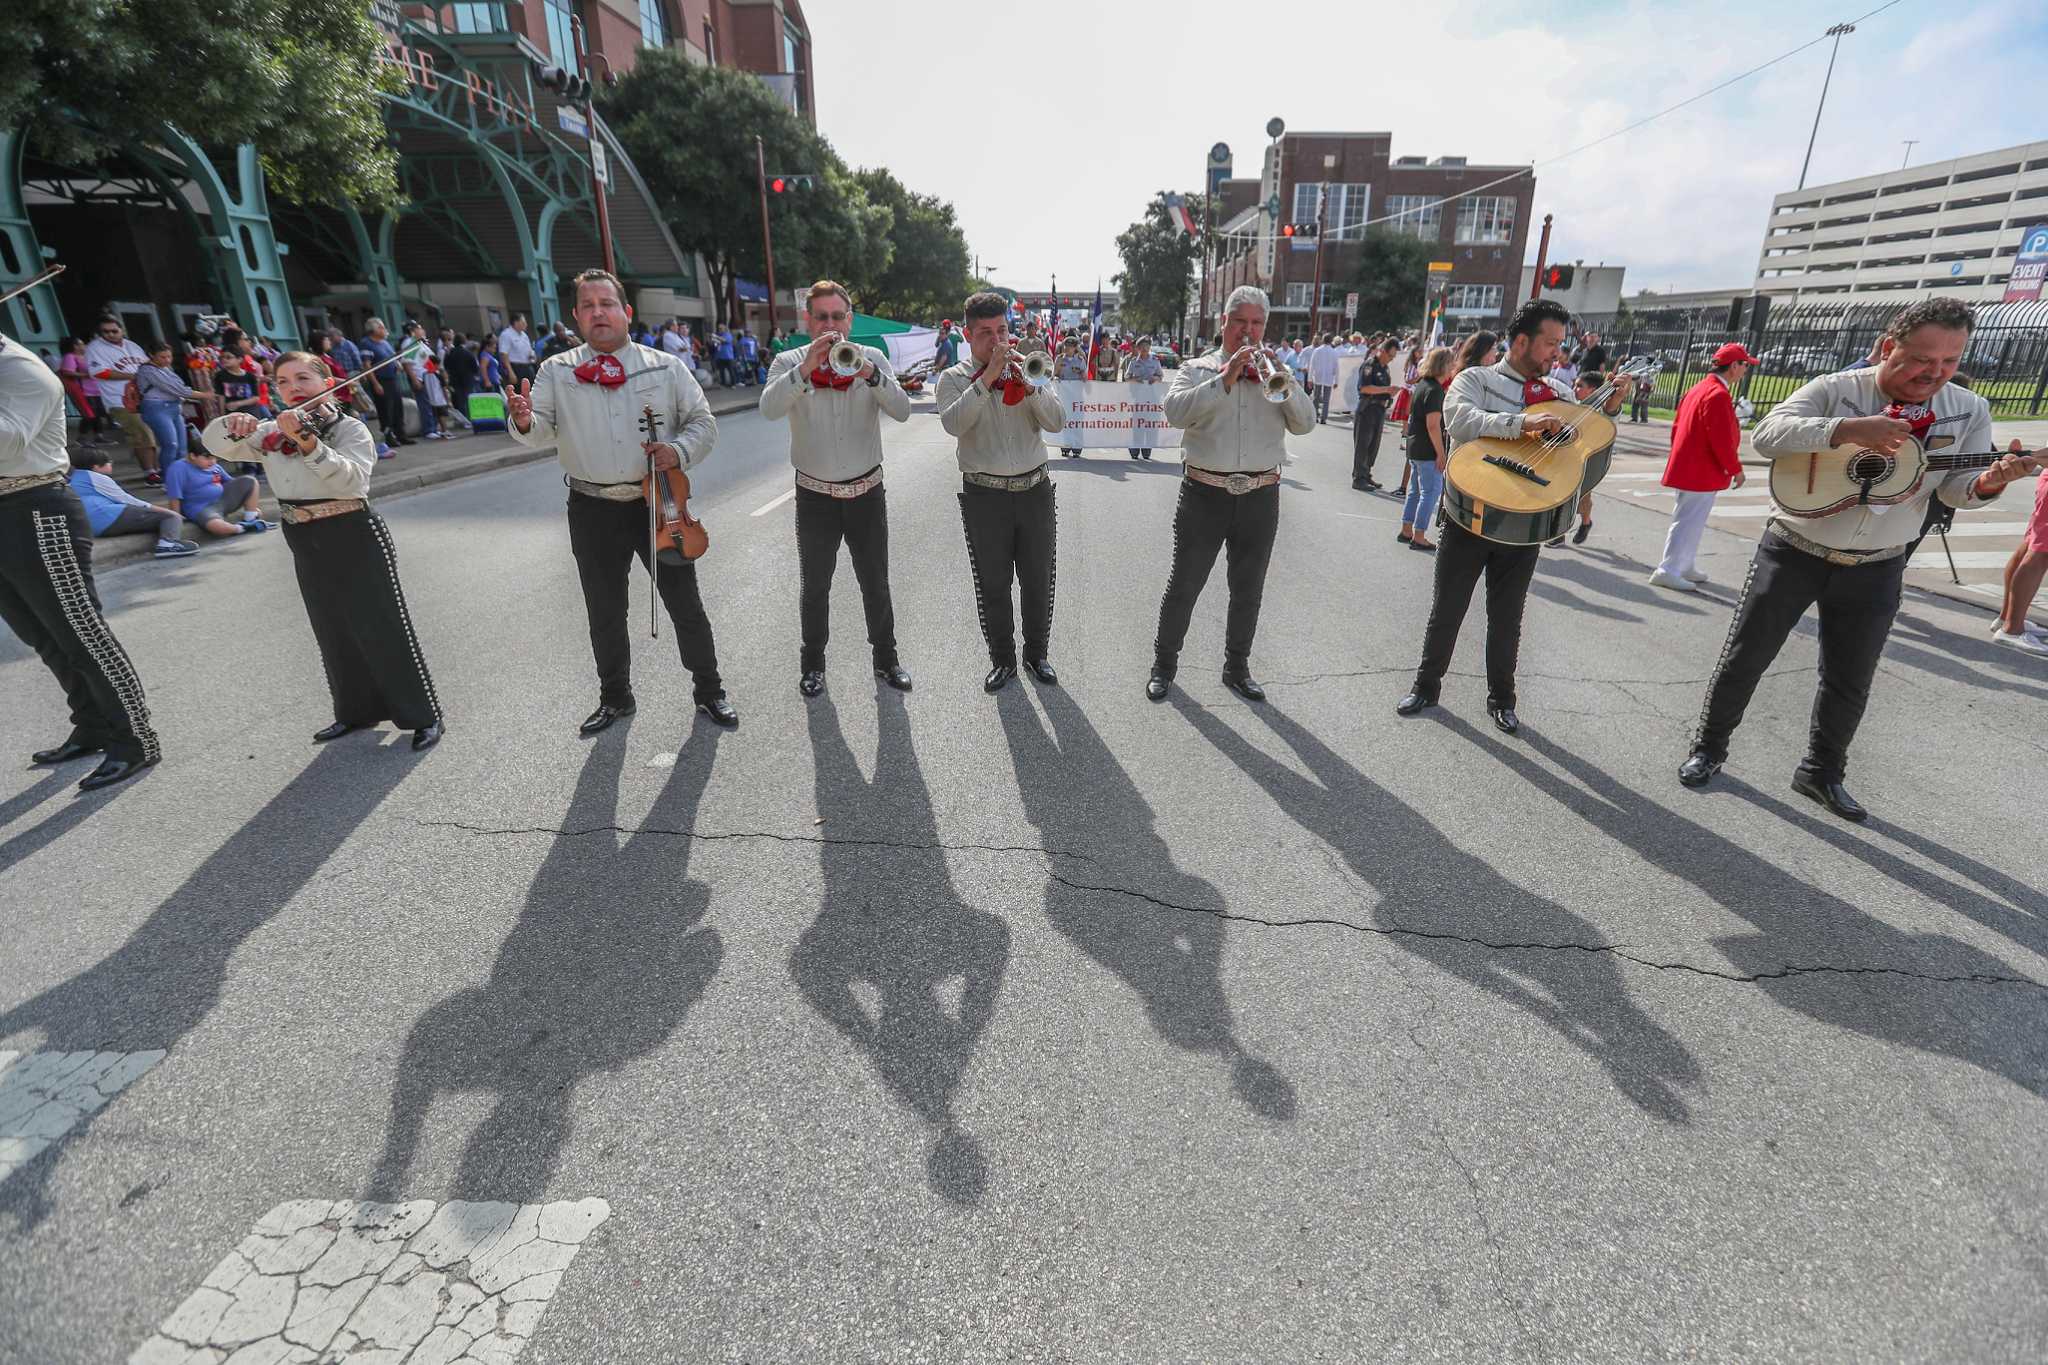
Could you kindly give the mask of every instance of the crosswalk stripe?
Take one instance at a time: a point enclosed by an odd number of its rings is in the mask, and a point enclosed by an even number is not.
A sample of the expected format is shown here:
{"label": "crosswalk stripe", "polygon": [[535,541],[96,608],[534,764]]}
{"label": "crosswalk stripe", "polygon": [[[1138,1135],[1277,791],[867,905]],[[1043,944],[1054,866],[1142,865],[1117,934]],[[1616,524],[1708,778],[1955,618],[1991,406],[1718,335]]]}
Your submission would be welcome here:
{"label": "crosswalk stripe", "polygon": [[528,1344],[580,1245],[611,1212],[603,1199],[537,1204],[413,1201],[399,1204],[300,1199],[275,1206],[129,1358],[129,1365],[197,1365],[229,1359],[283,1363],[362,1358],[397,1365],[493,1365],[513,1359]]}
{"label": "crosswalk stripe", "polygon": [[[1973,569],[2003,567],[2011,557],[2009,551],[1955,551],[1952,556],[1957,569]],[[1930,550],[1924,548],[1909,561],[1908,568],[1948,569],[1949,557],[1937,545]]]}
{"label": "crosswalk stripe", "polygon": [[87,1050],[72,1052],[40,1051],[24,1057],[18,1051],[0,1050],[0,1182],[8,1177],[164,1058],[164,1050],[129,1052]]}
{"label": "crosswalk stripe", "polygon": [[796,489],[792,487],[750,513],[750,517],[760,517],[793,499]]}

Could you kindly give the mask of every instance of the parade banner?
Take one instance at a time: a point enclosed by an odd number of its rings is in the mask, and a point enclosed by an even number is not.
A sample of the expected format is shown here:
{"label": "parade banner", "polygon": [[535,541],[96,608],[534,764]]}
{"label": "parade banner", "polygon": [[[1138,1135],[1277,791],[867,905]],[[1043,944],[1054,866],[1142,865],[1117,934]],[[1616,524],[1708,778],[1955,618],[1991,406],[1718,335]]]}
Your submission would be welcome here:
{"label": "parade banner", "polygon": [[1167,385],[1073,380],[1059,380],[1054,385],[1068,416],[1059,443],[1065,447],[1143,449],[1179,447],[1182,432],[1167,425],[1162,408]]}

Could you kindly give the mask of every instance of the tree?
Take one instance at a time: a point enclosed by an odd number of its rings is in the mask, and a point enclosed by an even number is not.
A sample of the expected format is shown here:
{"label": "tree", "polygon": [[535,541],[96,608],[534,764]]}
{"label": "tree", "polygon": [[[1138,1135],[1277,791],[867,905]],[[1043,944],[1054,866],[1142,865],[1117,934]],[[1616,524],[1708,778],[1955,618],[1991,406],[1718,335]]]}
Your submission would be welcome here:
{"label": "tree", "polygon": [[888,205],[875,203],[824,140],[753,74],[722,67],[696,65],[677,49],[643,49],[633,70],[601,96],[600,109],[653,195],[679,246],[704,258],[718,321],[725,322],[731,283],[739,274],[765,280],[756,137],[761,137],[769,173],[813,176],[812,185],[769,197],[779,285],[887,269],[892,220]]}
{"label": "tree", "polygon": [[219,147],[251,142],[258,148],[272,194],[303,202],[386,205],[397,197],[396,155],[387,145],[380,91],[397,88],[398,78],[378,62],[385,40],[363,0],[238,0],[227,23],[220,5],[199,0],[7,0],[0,4],[0,129],[29,122],[37,150],[60,161],[91,165],[118,151],[124,141],[149,138],[155,121],[168,121],[203,144]]}
{"label": "tree", "polygon": [[[1189,288],[1200,256],[1199,238],[1182,233],[1166,205],[1166,191],[1154,195],[1142,218],[1116,237],[1116,246],[1125,268],[1111,280],[1119,290],[1121,314],[1126,324],[1142,330],[1178,331],[1183,320]],[[1202,227],[1201,196],[1183,195],[1196,220],[1198,232]]]}
{"label": "tree", "polygon": [[871,203],[890,210],[892,253],[885,268],[864,272],[848,282],[853,291],[854,306],[862,312],[910,321],[931,321],[955,313],[973,288],[970,251],[951,204],[934,196],[913,193],[884,168],[863,168],[854,174]]}
{"label": "tree", "polygon": [[1405,330],[1421,321],[1428,275],[1427,268],[1437,250],[1435,243],[1380,227],[1366,232],[1350,283],[1360,295],[1359,313],[1352,325],[1364,330]]}

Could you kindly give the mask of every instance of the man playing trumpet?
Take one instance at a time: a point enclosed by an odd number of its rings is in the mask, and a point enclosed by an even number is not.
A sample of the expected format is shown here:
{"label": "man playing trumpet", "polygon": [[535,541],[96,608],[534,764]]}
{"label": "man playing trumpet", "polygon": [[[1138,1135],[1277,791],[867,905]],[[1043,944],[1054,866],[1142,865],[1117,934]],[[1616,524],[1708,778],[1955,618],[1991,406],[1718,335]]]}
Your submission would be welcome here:
{"label": "man playing trumpet", "polygon": [[1153,666],[1145,694],[1155,702],[1167,698],[1195,604],[1220,550],[1227,548],[1228,606],[1223,681],[1250,701],[1264,700],[1263,688],[1250,676],[1248,660],[1262,602],[1263,586],[1278,525],[1280,466],[1285,460],[1284,434],[1308,435],[1316,427],[1316,410],[1308,395],[1262,345],[1269,299],[1258,287],[1240,286],[1228,297],[1220,347],[1179,367],[1163,404],[1166,421],[1185,432],[1182,447],[1184,475],[1174,518],[1174,556],[1160,610]]}
{"label": "man playing trumpet", "polygon": [[1023,661],[1041,683],[1055,686],[1059,678],[1048,657],[1056,571],[1056,520],[1054,491],[1048,479],[1043,433],[1059,433],[1065,426],[1065,407],[1045,382],[1051,376],[1042,356],[1033,359],[1029,379],[1007,328],[1008,302],[999,294],[982,291],[966,300],[964,315],[970,358],[944,371],[938,379],[937,402],[942,428],[955,438],[964,487],[959,494],[979,615],[993,664],[984,681],[985,692],[997,692],[1016,674],[1018,654],[1009,585],[1016,580],[1023,614]]}
{"label": "man playing trumpet", "polygon": [[822,279],[811,287],[804,309],[811,346],[783,351],[774,361],[758,405],[765,419],[791,421],[791,462],[795,469],[795,521],[800,579],[800,693],[813,698],[824,689],[830,591],[842,540],[847,546],[862,594],[875,675],[898,690],[910,691],[913,679],[898,659],[888,569],[888,522],[882,471],[881,415],[906,422],[911,405],[883,352],[843,341],[852,319],[850,297],[840,284]]}

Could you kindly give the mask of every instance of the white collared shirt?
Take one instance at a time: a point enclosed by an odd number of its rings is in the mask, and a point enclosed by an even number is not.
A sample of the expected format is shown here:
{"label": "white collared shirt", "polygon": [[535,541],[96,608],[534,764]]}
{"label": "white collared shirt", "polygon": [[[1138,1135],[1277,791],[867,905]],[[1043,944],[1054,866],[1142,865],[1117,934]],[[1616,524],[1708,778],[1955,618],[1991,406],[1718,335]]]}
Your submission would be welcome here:
{"label": "white collared shirt", "polygon": [[205,448],[222,460],[262,462],[272,495],[287,502],[366,498],[377,461],[375,443],[364,423],[344,414],[309,455],[300,455],[295,443],[279,451],[264,451],[261,442],[278,428],[274,419],[260,422],[252,435],[237,442],[226,435],[226,415],[212,420],[201,437]]}
{"label": "white collared shirt", "polygon": [[528,364],[533,361],[534,349],[530,334],[512,326],[508,326],[501,331],[498,338],[501,356],[507,363]]}
{"label": "white collared shirt", "polygon": [[[1892,400],[1880,390],[1876,366],[1815,377],[1765,415],[1751,432],[1751,449],[1774,462],[1832,449],[1837,428],[1844,419],[1882,415]],[[1920,535],[1931,497],[1957,508],[1978,507],[1992,500],[1976,496],[1975,485],[1980,469],[1927,477],[1908,499],[1886,506],[1852,507],[1825,517],[1785,519],[1800,537],[1833,549],[1863,553],[1902,546]],[[1949,383],[1935,393],[1930,405],[1935,420],[1925,440],[1929,452],[1981,453],[1995,448],[1990,409],[1984,397]]]}
{"label": "white collared shirt", "polygon": [[1218,348],[1188,361],[1176,370],[1162,407],[1168,424],[1184,431],[1182,453],[1184,464],[1219,473],[1266,471],[1278,468],[1285,460],[1285,434],[1307,435],[1316,428],[1315,410],[1308,393],[1298,384],[1291,385],[1285,402],[1269,402],[1255,374],[1241,375],[1227,392],[1220,379],[1227,356]]}
{"label": "white collared shirt", "polygon": [[66,446],[65,390],[47,364],[16,342],[0,336],[0,479],[66,472],[71,468]]}
{"label": "white collared shirt", "polygon": [[1335,347],[1321,345],[1310,351],[1307,365],[1311,383],[1318,386],[1331,386],[1336,383],[1339,370],[1339,352]]}
{"label": "white collared shirt", "polygon": [[1447,388],[1441,425],[1453,445],[1485,437],[1515,439],[1523,434],[1523,387],[1526,382],[1537,382],[1546,385],[1558,400],[1573,401],[1572,388],[1550,375],[1531,381],[1504,359],[1488,367],[1469,367],[1458,374]]}
{"label": "white collared shirt", "polygon": [[[147,362],[148,356],[133,342],[125,338],[117,343],[95,336],[87,345],[85,359],[94,392],[111,411],[122,405],[125,388],[136,370]],[[111,379],[97,378],[102,372],[116,371],[119,377]]]}
{"label": "white collared shirt", "polygon": [[574,371],[598,354],[585,342],[542,363],[531,390],[532,420],[526,433],[507,423],[515,440],[529,446],[556,445],[560,464],[571,477],[599,484],[638,482],[648,474],[642,427],[643,409],[652,407],[659,421],[659,439],[676,450],[684,468],[694,467],[710,455],[716,436],[716,422],[699,385],[678,357],[630,341],[614,353],[628,375],[624,384],[614,388],[578,380]]}
{"label": "white collared shirt", "polygon": [[938,412],[943,429],[957,440],[956,458],[962,471],[998,475],[1020,475],[1045,464],[1045,448],[1042,433],[1063,431],[1066,408],[1049,384],[1013,405],[1006,403],[1001,393],[988,387],[985,377],[975,378],[981,366],[970,356],[940,374],[937,389]]}
{"label": "white collared shirt", "polygon": [[873,347],[860,348],[878,376],[874,385],[858,377],[845,389],[814,386],[809,372],[801,367],[808,348],[793,347],[776,356],[759,400],[759,412],[769,420],[789,419],[791,426],[791,464],[810,477],[832,482],[849,482],[880,466],[884,457],[880,421],[883,414],[900,423],[908,420],[911,401],[897,381],[886,355]]}

